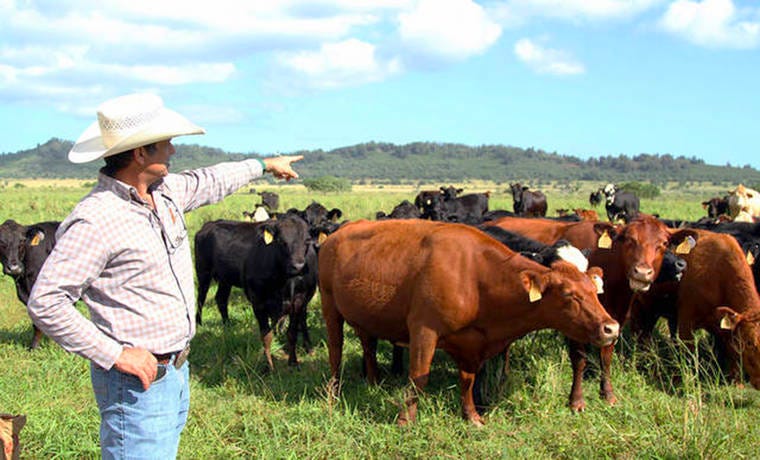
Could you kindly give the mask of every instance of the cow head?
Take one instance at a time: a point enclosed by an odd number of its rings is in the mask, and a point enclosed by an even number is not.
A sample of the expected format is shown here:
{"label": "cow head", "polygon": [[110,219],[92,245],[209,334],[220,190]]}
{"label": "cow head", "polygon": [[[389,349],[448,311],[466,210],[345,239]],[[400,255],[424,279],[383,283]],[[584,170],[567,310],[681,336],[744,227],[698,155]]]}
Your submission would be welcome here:
{"label": "cow head", "polygon": [[760,312],[755,311],[751,312],[739,313],[727,306],[722,306],[717,308],[720,329],[732,332],[733,345],[741,354],[741,360],[752,385],[756,389],[760,389],[760,323]]}
{"label": "cow head", "polygon": [[641,214],[628,224],[620,228],[604,223],[598,223],[594,225],[594,230],[599,236],[599,247],[608,248],[615,251],[628,279],[630,289],[635,292],[648,290],[659,274],[666,251],[670,248],[675,248],[675,254],[687,254],[699,238],[696,231],[689,229],[673,230],[668,228],[661,222],[652,216]]}
{"label": "cow head", "polygon": [[307,252],[312,242],[308,224],[300,217],[287,213],[277,220],[270,220],[263,223],[259,228],[264,244],[279,251],[283,262],[286,264],[285,271],[288,276],[294,276],[300,274],[305,265]]}
{"label": "cow head", "polygon": [[440,187],[441,193],[444,200],[452,200],[456,198],[460,194],[464,191],[462,188],[457,188],[453,186],[449,186],[447,187]]}
{"label": "cow head", "polygon": [[25,254],[25,248],[27,240],[27,227],[19,224],[14,221],[9,219],[4,222],[0,227],[0,261],[3,267],[3,272],[7,275],[15,277],[21,275],[24,270],[23,262]]}
{"label": "cow head", "polygon": [[521,280],[530,300],[539,308],[546,308],[544,319],[550,327],[558,330],[572,339],[582,343],[592,343],[599,346],[611,345],[618,338],[619,324],[611,318],[600,302],[597,295],[601,288],[602,270],[597,267],[592,267],[584,274],[570,263],[561,260],[551,264],[551,271],[540,273],[530,270],[520,272]]}

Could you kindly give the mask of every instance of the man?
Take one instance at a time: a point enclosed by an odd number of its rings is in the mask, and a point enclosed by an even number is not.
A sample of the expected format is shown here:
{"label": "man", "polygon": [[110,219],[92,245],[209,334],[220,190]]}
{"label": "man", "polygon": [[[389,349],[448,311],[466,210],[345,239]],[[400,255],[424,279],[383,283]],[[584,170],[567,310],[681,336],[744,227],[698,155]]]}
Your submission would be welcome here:
{"label": "man", "polygon": [[[91,380],[101,416],[100,439],[103,458],[175,458],[189,406],[189,369],[186,359],[195,329],[194,279],[188,235],[183,213],[219,200],[266,172],[287,180],[299,177],[290,165],[303,157],[291,156],[225,163],[179,174],[169,174],[170,158],[175,152],[170,139],[180,135],[202,134],[206,131],[165,106],[157,95],[133,94],[106,101],[98,108],[97,120],[81,135],[67,157],[76,164],[105,158],[97,184],[62,223],[57,233],[57,244],[44,265],[29,298],[28,310],[36,325],[64,348],[91,361]],[[90,319],[80,314],[73,304],[81,298],[89,307]]]}

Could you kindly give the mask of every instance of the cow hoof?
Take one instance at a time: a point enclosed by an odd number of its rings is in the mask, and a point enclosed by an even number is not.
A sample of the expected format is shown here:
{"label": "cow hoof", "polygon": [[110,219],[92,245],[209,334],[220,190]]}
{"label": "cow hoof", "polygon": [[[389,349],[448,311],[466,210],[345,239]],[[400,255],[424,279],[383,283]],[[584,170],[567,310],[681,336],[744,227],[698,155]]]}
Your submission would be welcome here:
{"label": "cow hoof", "polygon": [[472,425],[479,428],[485,426],[484,422],[478,417],[476,418],[472,418],[469,420]]}
{"label": "cow hoof", "polygon": [[585,400],[581,399],[580,400],[572,401],[569,404],[570,409],[574,412],[582,412],[585,410],[586,406]]}
{"label": "cow hoof", "polygon": [[614,406],[619,401],[613,393],[608,393],[610,394],[602,395],[605,400],[609,405]]}

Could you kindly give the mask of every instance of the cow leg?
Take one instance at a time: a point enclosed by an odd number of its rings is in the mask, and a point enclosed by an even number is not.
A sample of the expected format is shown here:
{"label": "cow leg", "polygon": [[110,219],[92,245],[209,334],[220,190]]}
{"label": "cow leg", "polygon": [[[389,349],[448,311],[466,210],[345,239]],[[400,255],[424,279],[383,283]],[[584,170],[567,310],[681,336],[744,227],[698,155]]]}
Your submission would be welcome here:
{"label": "cow leg", "polygon": [[203,273],[198,270],[197,273],[198,283],[197,298],[197,302],[196,321],[197,325],[202,325],[202,311],[210,285],[212,279],[210,273]]}
{"label": "cow leg", "polygon": [[343,330],[344,318],[340,314],[335,307],[335,302],[332,293],[326,289],[322,289],[321,294],[322,312],[326,327],[327,340],[329,361],[331,373],[331,378],[328,387],[328,391],[332,397],[337,397],[339,393],[339,388],[338,379],[342,358],[343,336]]}
{"label": "cow leg", "polygon": [[220,282],[219,281],[215,298],[222,320],[225,325],[229,323],[228,307],[228,303],[231,291],[232,285]]}
{"label": "cow leg", "polygon": [[461,368],[460,367],[459,372],[460,388],[463,417],[468,420],[476,426],[483,426],[482,420],[477,412],[473,396],[473,387],[474,387],[476,372],[469,372]]}
{"label": "cow leg", "polygon": [[42,331],[33,324],[33,337],[29,348],[30,350],[34,350],[38,348],[39,344],[40,341],[43,335]]}
{"label": "cow leg", "polygon": [[402,346],[397,345],[393,344],[392,355],[391,373],[395,376],[399,376],[403,374],[403,366],[404,350]]}
{"label": "cow leg", "polygon": [[288,359],[288,364],[292,366],[298,365],[298,362],[296,352],[296,345],[299,328],[299,320],[297,311],[294,309],[289,316],[289,321],[287,333]]}
{"label": "cow leg", "polygon": [[377,350],[378,339],[370,335],[364,331],[358,328],[355,328],[357,335],[360,339],[363,350],[363,369],[367,382],[372,385],[377,384],[378,379]]}
{"label": "cow leg", "polygon": [[568,339],[569,352],[573,373],[573,378],[570,396],[569,397],[569,406],[571,410],[579,412],[584,410],[586,405],[583,395],[582,385],[583,375],[587,363],[586,348],[583,344]]}
{"label": "cow leg", "polygon": [[613,405],[617,403],[617,399],[614,393],[611,383],[610,373],[612,357],[614,352],[614,344],[605,346],[600,349],[601,372],[600,387],[600,396],[606,400],[609,404]]}
{"label": "cow leg", "polygon": [[269,317],[265,308],[257,308],[253,308],[259,327],[260,336],[262,341],[264,354],[267,361],[268,368],[270,371],[274,369],[272,356],[271,353],[271,345],[273,338],[273,331],[270,326]]}
{"label": "cow leg", "polygon": [[307,322],[307,305],[304,305],[301,312],[300,312],[298,321],[299,325],[299,329],[302,335],[303,345],[306,354],[311,354],[312,350],[312,346],[310,338],[309,333]]}
{"label": "cow leg", "polygon": [[410,348],[409,377],[411,385],[398,419],[398,424],[402,426],[412,422],[416,419],[418,403],[418,395],[428,383],[430,369],[438,338],[436,331],[422,327],[414,328],[410,326]]}

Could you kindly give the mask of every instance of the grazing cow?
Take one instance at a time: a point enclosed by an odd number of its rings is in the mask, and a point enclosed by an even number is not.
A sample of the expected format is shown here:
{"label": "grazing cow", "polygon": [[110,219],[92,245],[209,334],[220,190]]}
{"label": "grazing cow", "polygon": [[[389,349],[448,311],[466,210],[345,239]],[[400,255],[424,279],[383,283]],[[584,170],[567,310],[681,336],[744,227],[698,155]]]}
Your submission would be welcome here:
{"label": "grazing cow", "polygon": [[[668,246],[677,246],[686,241],[696,241],[695,230],[685,229],[669,233],[667,227],[652,216],[641,214],[628,224],[621,227],[601,222],[589,222],[567,223],[540,219],[506,218],[484,224],[493,225],[519,233],[547,244],[552,244],[561,239],[565,239],[579,249],[593,249],[588,257],[590,265],[601,267],[605,274],[605,292],[600,295],[600,300],[612,317],[623,326],[628,316],[631,298],[634,292],[648,290],[658,275]],[[582,374],[586,364],[585,354],[581,345],[570,340],[570,354],[573,365],[573,384],[570,397],[570,408],[580,411],[586,408],[582,393]],[[610,367],[614,346],[608,346],[601,349],[601,369],[600,394],[613,405],[617,400],[610,382]]]}
{"label": "grazing cow", "polygon": [[261,201],[260,205],[266,208],[269,212],[276,211],[279,207],[279,196],[277,193],[264,191],[257,194],[261,196]]}
{"label": "grazing cow", "polygon": [[513,198],[513,209],[515,213],[520,216],[533,217],[542,217],[546,216],[547,208],[546,196],[541,191],[530,191],[528,186],[523,186],[519,183],[509,184]]}
{"label": "grazing cow", "polygon": [[[61,222],[43,222],[27,226],[21,225],[12,220],[6,220],[0,227],[0,261],[3,267],[3,273],[12,277],[15,284],[18,299],[26,306],[30,292],[46,259],[54,247],[56,239],[56,230]],[[42,332],[33,323],[33,336],[29,349],[36,349],[42,336]]]}
{"label": "grazing cow", "polygon": [[639,198],[633,193],[618,190],[616,185],[609,183],[602,190],[606,198],[605,205],[609,221],[614,222],[620,219],[627,223],[637,216],[639,212]]}
{"label": "grazing cow", "polygon": [[[295,347],[295,332],[301,323],[301,311],[285,311],[284,304],[290,290],[287,283],[291,277],[306,276],[303,271],[307,263],[307,256],[311,242],[308,225],[303,219],[295,215],[285,214],[276,220],[254,223],[219,220],[205,223],[195,236],[195,262],[198,281],[196,322],[201,325],[202,309],[211,281],[218,281],[216,300],[223,322],[228,323],[228,301],[232,286],[242,287],[257,319],[269,369],[274,368],[271,356],[272,326],[286,313],[290,315],[288,335],[289,364],[296,364]],[[289,302],[294,305],[292,297]]]}
{"label": "grazing cow", "polygon": [[751,222],[753,218],[760,217],[760,195],[757,191],[739,184],[735,189],[729,192],[728,200],[729,212],[729,216],[735,220],[743,213],[740,221]]}
{"label": "grazing cow", "polygon": [[702,202],[702,207],[707,210],[709,218],[717,219],[720,215],[729,215],[729,196],[727,195],[722,198],[714,197],[706,201]]}
{"label": "grazing cow", "polygon": [[[760,300],[745,255],[736,240],[728,235],[695,229],[699,236],[699,244],[687,255],[683,256],[688,265],[671,304],[665,307],[676,310],[678,335],[684,341],[692,342],[694,330],[703,329],[715,337],[721,363],[727,368],[730,379],[736,382],[740,381],[742,363],[753,387],[760,390]],[[665,316],[661,309],[656,314]]]}
{"label": "grazing cow", "polygon": [[388,215],[381,211],[377,211],[376,216],[376,220],[387,219],[406,219],[421,218],[421,213],[417,206],[416,206],[407,200],[403,200],[402,202],[394,207],[391,213]]}
{"label": "grazing cow", "polygon": [[459,369],[463,416],[476,425],[483,424],[473,402],[472,390],[475,374],[485,360],[504,350],[509,343],[532,331],[545,328],[555,328],[579,342],[592,342],[602,345],[612,343],[618,335],[618,324],[609,317],[596,298],[597,286],[589,275],[601,276],[600,269],[585,275],[567,262],[556,262],[550,269],[518,255],[481,231],[468,226],[415,220],[359,221],[347,224],[330,236],[321,247],[319,255],[319,286],[327,332],[332,391],[337,391],[342,355],[344,321],[353,326],[362,343],[368,381],[376,382],[377,366],[374,347],[378,338],[409,344],[410,354],[409,376],[414,393],[404,402],[398,421],[402,425],[415,420],[417,408],[416,390],[423,390],[428,381],[431,361],[436,347],[443,349],[453,358]]}

